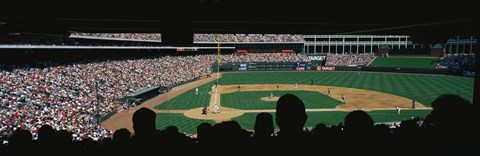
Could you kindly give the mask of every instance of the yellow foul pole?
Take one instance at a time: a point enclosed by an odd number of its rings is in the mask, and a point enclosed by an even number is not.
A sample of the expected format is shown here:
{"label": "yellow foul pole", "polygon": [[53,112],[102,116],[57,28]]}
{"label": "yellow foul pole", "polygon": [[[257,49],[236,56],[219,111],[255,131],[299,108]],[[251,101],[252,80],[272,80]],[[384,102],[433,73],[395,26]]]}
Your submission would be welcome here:
{"label": "yellow foul pole", "polygon": [[217,38],[218,43],[217,45],[218,49],[217,62],[217,85],[218,83],[219,74],[220,60],[221,62],[220,55],[221,50],[220,47],[221,37],[219,33],[218,36],[218,40]]}

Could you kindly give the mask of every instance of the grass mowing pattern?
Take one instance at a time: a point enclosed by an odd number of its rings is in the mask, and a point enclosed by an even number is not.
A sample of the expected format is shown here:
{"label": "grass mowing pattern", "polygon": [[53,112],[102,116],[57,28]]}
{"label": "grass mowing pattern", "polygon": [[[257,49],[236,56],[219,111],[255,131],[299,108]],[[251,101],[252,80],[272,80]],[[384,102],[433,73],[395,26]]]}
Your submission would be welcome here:
{"label": "grass mowing pattern", "polygon": [[305,91],[289,90],[291,91],[243,91],[224,94],[221,94],[221,105],[224,107],[228,107],[246,110],[267,109],[276,109],[276,102],[271,102],[260,100],[260,98],[265,97],[269,97],[271,92],[273,92],[274,96],[278,96],[279,97],[286,94],[293,94],[299,97],[304,103],[306,108],[334,108],[338,105],[343,103],[342,102],[327,96],[319,92],[311,91]]}
{"label": "grass mowing pattern", "polygon": [[385,57],[378,57],[370,64],[370,66],[385,67],[415,67],[432,68],[436,67],[437,64],[439,60],[439,58],[405,58]]}
{"label": "grass mowing pattern", "polygon": [[371,73],[367,72],[245,72],[241,73],[224,73],[219,81],[220,84],[225,85],[248,84],[292,84],[296,83],[310,85],[312,79],[314,81],[314,85],[321,85],[354,88],[370,90],[388,93],[414,99],[427,106],[430,106],[432,101],[440,95],[445,94],[457,94],[470,101],[473,101],[473,94],[474,80],[475,79],[455,76],[418,75],[412,74]]}
{"label": "grass mowing pattern", "polygon": [[214,126],[215,122],[212,120],[206,120],[194,119],[186,117],[182,114],[168,113],[157,113],[156,118],[156,128],[160,130],[163,130],[169,126],[176,126],[181,132],[185,132],[191,134],[196,134],[197,132],[196,127],[202,123],[205,122],[209,123]]}
{"label": "grass mowing pattern", "polygon": [[190,90],[175,97],[169,100],[162,104],[158,105],[154,107],[155,109],[168,110],[187,110],[195,108],[202,107],[205,105],[209,105],[211,95],[207,93],[212,90],[211,89],[212,83],[208,83],[199,87],[199,95],[195,95],[195,89]]}
{"label": "grass mowing pattern", "polygon": [[[383,110],[381,111],[372,111],[367,113],[373,118],[374,122],[390,122],[406,120],[412,117],[420,117],[424,118],[432,111],[428,110],[402,110],[400,115],[397,115],[395,110],[387,111]],[[313,127],[319,123],[323,123],[327,125],[337,125],[344,122],[345,117],[349,112],[335,111],[331,112],[307,112],[308,118],[305,124],[305,127]],[[253,130],[257,113],[246,113],[243,115],[232,119],[236,121],[245,129]],[[274,125],[278,130],[278,126],[275,123],[275,113],[270,113],[273,117]]]}

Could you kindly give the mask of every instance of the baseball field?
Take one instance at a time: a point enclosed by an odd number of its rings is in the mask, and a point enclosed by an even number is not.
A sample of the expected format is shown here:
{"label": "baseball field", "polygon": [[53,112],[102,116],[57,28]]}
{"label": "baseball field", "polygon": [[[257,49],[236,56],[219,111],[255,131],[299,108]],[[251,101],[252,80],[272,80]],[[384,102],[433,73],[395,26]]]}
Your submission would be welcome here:
{"label": "baseball field", "polygon": [[[169,126],[176,126],[182,131],[188,133],[196,133],[196,126],[203,122],[214,123],[233,119],[246,129],[253,129],[256,114],[263,112],[270,112],[274,117],[276,100],[284,94],[293,94],[298,96],[304,103],[307,110],[308,118],[305,127],[311,127],[319,123],[324,123],[328,125],[336,125],[341,123],[348,112],[353,110],[360,109],[367,111],[376,122],[392,122],[404,120],[413,117],[424,117],[431,112],[431,102],[441,94],[456,94],[472,101],[474,79],[454,76],[387,73],[363,72],[240,72],[238,73],[220,73],[218,80],[215,73],[211,78],[199,80],[174,88],[169,92],[149,100],[137,107],[118,113],[101,124],[112,131],[123,127],[133,130],[131,120],[134,111],[142,107],[147,107],[157,112],[157,129],[163,129]],[[208,105],[209,115],[202,115],[201,108]],[[417,100],[416,109],[410,109],[412,99]],[[220,106],[220,112],[215,114],[213,110],[214,105]],[[395,106],[402,108],[401,114],[397,115],[395,111]],[[195,94],[195,87],[199,90],[199,94]],[[213,87],[216,81],[218,81],[218,87]],[[342,95],[346,97],[344,102]],[[327,93],[330,88],[330,95]]]}

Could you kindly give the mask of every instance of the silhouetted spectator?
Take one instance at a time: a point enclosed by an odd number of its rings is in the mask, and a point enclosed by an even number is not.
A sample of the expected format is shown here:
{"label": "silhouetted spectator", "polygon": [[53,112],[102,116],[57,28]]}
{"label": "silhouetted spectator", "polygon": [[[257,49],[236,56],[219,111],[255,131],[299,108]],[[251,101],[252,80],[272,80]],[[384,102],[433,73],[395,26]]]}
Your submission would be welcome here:
{"label": "silhouetted spectator", "polygon": [[113,136],[113,140],[114,146],[119,147],[117,148],[128,147],[130,145],[131,137],[132,134],[131,133],[128,129],[123,128],[116,131],[115,132]]}
{"label": "silhouetted spectator", "polygon": [[211,125],[208,123],[201,123],[201,124],[197,126],[197,141],[202,144],[207,144],[211,143],[212,131],[212,125]]}
{"label": "silhouetted spectator", "polygon": [[432,102],[433,109],[431,113],[432,122],[434,126],[431,132],[432,137],[431,140],[435,147],[436,146],[450,148],[464,148],[464,146],[470,145],[470,141],[478,140],[478,132],[479,131],[475,132],[477,126],[467,126],[479,120],[473,118],[473,112],[470,102],[457,95],[446,94],[440,96]]}
{"label": "silhouetted spectator", "polygon": [[303,129],[306,121],[308,117],[306,113],[304,104],[297,96],[290,94],[286,94],[281,96],[277,102],[276,109],[276,122],[280,129],[278,136],[280,140],[279,141],[283,143],[306,143],[306,138],[309,137],[305,133]]}
{"label": "silhouetted spectator", "polygon": [[156,130],[156,123],[155,125],[156,116],[155,112],[147,108],[143,107],[136,111],[133,115],[132,119],[134,132],[134,136],[132,138],[133,142],[136,146],[141,145],[152,144],[158,141],[160,141],[159,135],[159,131]]}
{"label": "silhouetted spectator", "polygon": [[274,132],[273,118],[271,114],[270,113],[262,112],[257,115],[256,118],[254,129],[255,131],[254,136],[253,138],[255,143],[271,143],[272,137],[272,135]]}
{"label": "silhouetted spectator", "polygon": [[18,130],[14,131],[12,136],[10,136],[9,141],[8,149],[10,149],[10,152],[18,152],[22,153],[25,152],[29,152],[21,149],[30,149],[32,146],[32,135],[29,130],[16,129]]}

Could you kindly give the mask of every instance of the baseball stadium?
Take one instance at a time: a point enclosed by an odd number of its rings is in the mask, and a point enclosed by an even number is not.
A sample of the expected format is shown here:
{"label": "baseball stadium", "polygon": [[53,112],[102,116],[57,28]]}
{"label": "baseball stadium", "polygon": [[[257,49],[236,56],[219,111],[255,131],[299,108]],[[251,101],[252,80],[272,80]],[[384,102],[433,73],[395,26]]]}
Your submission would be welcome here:
{"label": "baseball stadium", "polygon": [[[473,128],[480,114],[474,92],[478,90],[477,59],[478,47],[476,32],[462,27],[462,22],[478,22],[478,19],[453,20],[415,24],[415,20],[405,24],[394,20],[379,24],[373,19],[340,24],[332,18],[330,23],[310,19],[300,22],[295,20],[287,22],[274,18],[270,21],[234,21],[229,20],[219,21],[201,18],[183,21],[157,17],[124,17],[105,19],[71,17],[31,20],[20,15],[12,15],[13,19],[0,17],[0,151],[16,151],[27,148],[37,149],[53,145],[83,152],[124,148],[142,149],[156,145],[184,145],[192,148],[197,145],[238,144],[247,147],[262,145],[303,145],[315,147],[349,149],[396,149],[406,142],[414,142],[427,148],[470,149],[473,145],[460,141],[466,138],[478,138],[478,128]],[[221,6],[232,6],[234,2],[207,1],[198,1],[200,8],[217,8]],[[362,142],[369,139],[380,141],[367,145]],[[213,12],[197,10],[202,17]],[[147,4],[154,6],[163,3],[155,1]],[[246,17],[254,18],[256,14],[247,13]],[[459,33],[446,33],[452,28]],[[142,9],[141,13],[155,13]],[[262,29],[255,24],[269,27]],[[428,28],[432,31],[420,32]],[[387,144],[391,140],[399,141]],[[233,6],[244,4],[239,2]]]}

